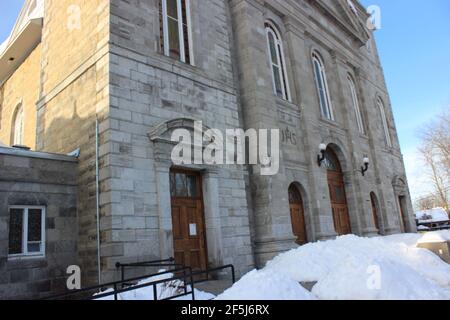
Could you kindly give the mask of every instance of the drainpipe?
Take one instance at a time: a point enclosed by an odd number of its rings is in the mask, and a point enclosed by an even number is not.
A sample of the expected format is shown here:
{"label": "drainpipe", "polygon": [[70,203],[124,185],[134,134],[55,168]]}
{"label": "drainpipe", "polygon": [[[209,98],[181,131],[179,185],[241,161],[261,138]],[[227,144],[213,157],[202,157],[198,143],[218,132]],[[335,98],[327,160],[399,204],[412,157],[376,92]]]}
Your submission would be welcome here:
{"label": "drainpipe", "polygon": [[96,183],[96,209],[97,231],[97,253],[98,275],[98,282],[100,286],[101,284],[101,266],[100,243],[100,207],[99,196],[100,192],[99,179],[99,122],[97,117],[95,125],[96,125]]}

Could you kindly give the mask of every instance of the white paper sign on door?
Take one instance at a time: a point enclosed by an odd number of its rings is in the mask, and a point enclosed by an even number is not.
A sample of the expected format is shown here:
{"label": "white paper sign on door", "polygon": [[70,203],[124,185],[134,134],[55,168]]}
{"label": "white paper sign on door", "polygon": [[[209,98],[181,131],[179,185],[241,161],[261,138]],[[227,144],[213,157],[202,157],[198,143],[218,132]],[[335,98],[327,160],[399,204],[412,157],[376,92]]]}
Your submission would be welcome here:
{"label": "white paper sign on door", "polygon": [[189,226],[190,236],[197,236],[197,224],[190,224]]}

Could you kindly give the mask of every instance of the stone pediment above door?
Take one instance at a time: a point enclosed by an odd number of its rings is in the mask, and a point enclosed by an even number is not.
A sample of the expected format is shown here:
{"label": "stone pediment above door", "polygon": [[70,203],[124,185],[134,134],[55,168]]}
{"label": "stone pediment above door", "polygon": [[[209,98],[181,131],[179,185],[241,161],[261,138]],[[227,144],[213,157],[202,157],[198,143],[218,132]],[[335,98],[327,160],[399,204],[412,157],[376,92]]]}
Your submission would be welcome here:
{"label": "stone pediment above door", "polygon": [[366,23],[369,16],[365,10],[361,10],[361,7],[357,0],[306,0],[312,5],[317,7],[326,14],[342,29],[353,37],[361,46],[365,45],[370,38],[370,30],[367,28]]}
{"label": "stone pediment above door", "polygon": [[[193,119],[187,118],[179,118],[166,121],[161,123],[155,126],[148,131],[148,136],[152,142],[156,143],[160,142],[164,142],[172,144],[176,144],[177,142],[172,141],[172,135],[175,130],[182,129],[189,131],[193,138],[195,133],[196,134],[207,136],[206,135],[210,129],[210,128],[204,125],[201,121]],[[212,136],[211,139],[205,137],[203,143],[213,140]]]}
{"label": "stone pediment above door", "polygon": [[189,133],[191,141],[186,141],[183,138],[184,147],[192,147],[192,154],[194,154],[194,150],[200,148],[201,152],[210,144],[214,143],[220,146],[223,145],[223,137],[217,136],[216,132],[203,124],[201,121],[188,118],[177,118],[160,123],[149,130],[148,135],[149,139],[154,145],[154,153],[157,160],[162,161],[171,162],[170,158],[173,148],[181,142],[177,140],[181,136],[178,134],[173,135],[176,130],[182,130]]}

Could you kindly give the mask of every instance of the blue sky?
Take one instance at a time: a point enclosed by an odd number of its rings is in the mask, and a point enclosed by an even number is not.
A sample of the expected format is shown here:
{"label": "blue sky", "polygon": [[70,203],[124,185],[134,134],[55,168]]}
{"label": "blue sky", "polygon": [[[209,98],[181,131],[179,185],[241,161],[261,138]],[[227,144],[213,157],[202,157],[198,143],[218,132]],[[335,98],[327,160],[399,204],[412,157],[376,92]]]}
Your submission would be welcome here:
{"label": "blue sky", "polygon": [[393,108],[411,191],[413,198],[425,195],[430,191],[431,186],[416,151],[419,143],[418,130],[445,108],[450,109],[450,0],[362,0],[361,2],[366,8],[370,5],[378,5],[381,9],[381,29],[375,32],[378,48]]}
{"label": "blue sky", "polygon": [[[424,180],[423,171],[415,151],[418,145],[417,130],[425,123],[429,121],[438,113],[445,108],[450,108],[450,16],[450,0],[361,0],[363,6],[378,5],[381,9],[381,29],[376,32],[377,43],[384,70],[393,108],[401,144],[404,155],[411,189],[413,197],[427,192],[429,186]],[[0,1],[0,42],[8,36],[22,5],[23,0]]]}

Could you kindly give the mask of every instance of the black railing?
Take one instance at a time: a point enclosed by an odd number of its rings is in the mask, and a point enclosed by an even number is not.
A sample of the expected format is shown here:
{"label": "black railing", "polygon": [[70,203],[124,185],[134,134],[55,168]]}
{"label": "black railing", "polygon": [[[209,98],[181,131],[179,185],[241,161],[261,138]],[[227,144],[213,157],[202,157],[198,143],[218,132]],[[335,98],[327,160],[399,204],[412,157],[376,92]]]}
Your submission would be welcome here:
{"label": "black railing", "polygon": [[[71,299],[75,300],[79,299],[92,300],[96,300],[109,297],[114,296],[114,300],[119,300],[119,294],[136,290],[148,287],[152,287],[153,291],[153,300],[171,300],[185,296],[191,295],[193,300],[195,300],[195,284],[210,281],[210,274],[223,270],[230,269],[232,278],[233,285],[236,281],[235,269],[233,265],[228,265],[209,269],[202,271],[197,271],[193,272],[191,267],[187,267],[176,264],[173,258],[165,260],[144,262],[128,264],[116,264],[116,268],[121,268],[121,273],[122,279],[119,281],[108,283],[79,290],[70,291],[70,292],[46,298],[44,300],[67,300]],[[174,269],[146,275],[129,279],[125,279],[124,272],[124,268],[135,267],[159,267],[166,266],[173,267]],[[163,284],[182,280],[182,285],[176,287],[183,291],[172,296],[159,299],[158,294],[158,286]],[[152,278],[166,275],[171,274],[171,277],[165,279],[150,281]],[[139,283],[144,280],[149,280],[149,283]],[[202,274],[207,277],[201,278]]]}
{"label": "black railing", "polygon": [[225,265],[227,266],[223,266],[215,268],[208,269],[204,271],[196,271],[191,274],[194,276],[194,277],[204,275],[206,275],[206,279],[195,280],[194,282],[197,283],[199,283],[211,281],[211,279],[209,277],[210,274],[215,272],[223,270],[230,269],[232,278],[232,282],[233,284],[236,282],[235,269],[233,265]]}
{"label": "black railing", "polygon": [[146,261],[142,262],[132,263],[128,263],[126,264],[118,262],[116,264],[116,268],[119,269],[120,267],[121,279],[123,281],[122,286],[133,285],[125,282],[126,279],[125,274],[125,270],[128,268],[150,268],[161,267],[178,268],[182,268],[186,267],[184,265],[175,263],[175,260],[172,256],[171,258],[163,260]]}
{"label": "black railing", "polygon": [[[192,269],[189,267],[183,267],[174,270],[161,272],[152,274],[148,274],[143,276],[104,284],[98,286],[94,286],[78,290],[74,290],[67,293],[46,298],[43,300],[59,300],[83,298],[87,300],[96,300],[114,295],[114,300],[118,300],[118,295],[121,293],[132,291],[143,288],[153,286],[154,300],[158,300],[157,293],[157,285],[183,279],[183,291],[184,289],[183,297],[192,294],[193,299],[195,299],[194,288],[194,279],[192,273]],[[137,283],[141,281],[168,274],[181,273],[182,271],[183,275],[177,276],[172,276],[169,278],[142,284],[130,285],[125,286],[124,283]],[[191,291],[188,291],[188,284],[191,284]],[[103,292],[111,288],[114,291],[107,292]],[[185,281],[189,278],[189,282]]]}

